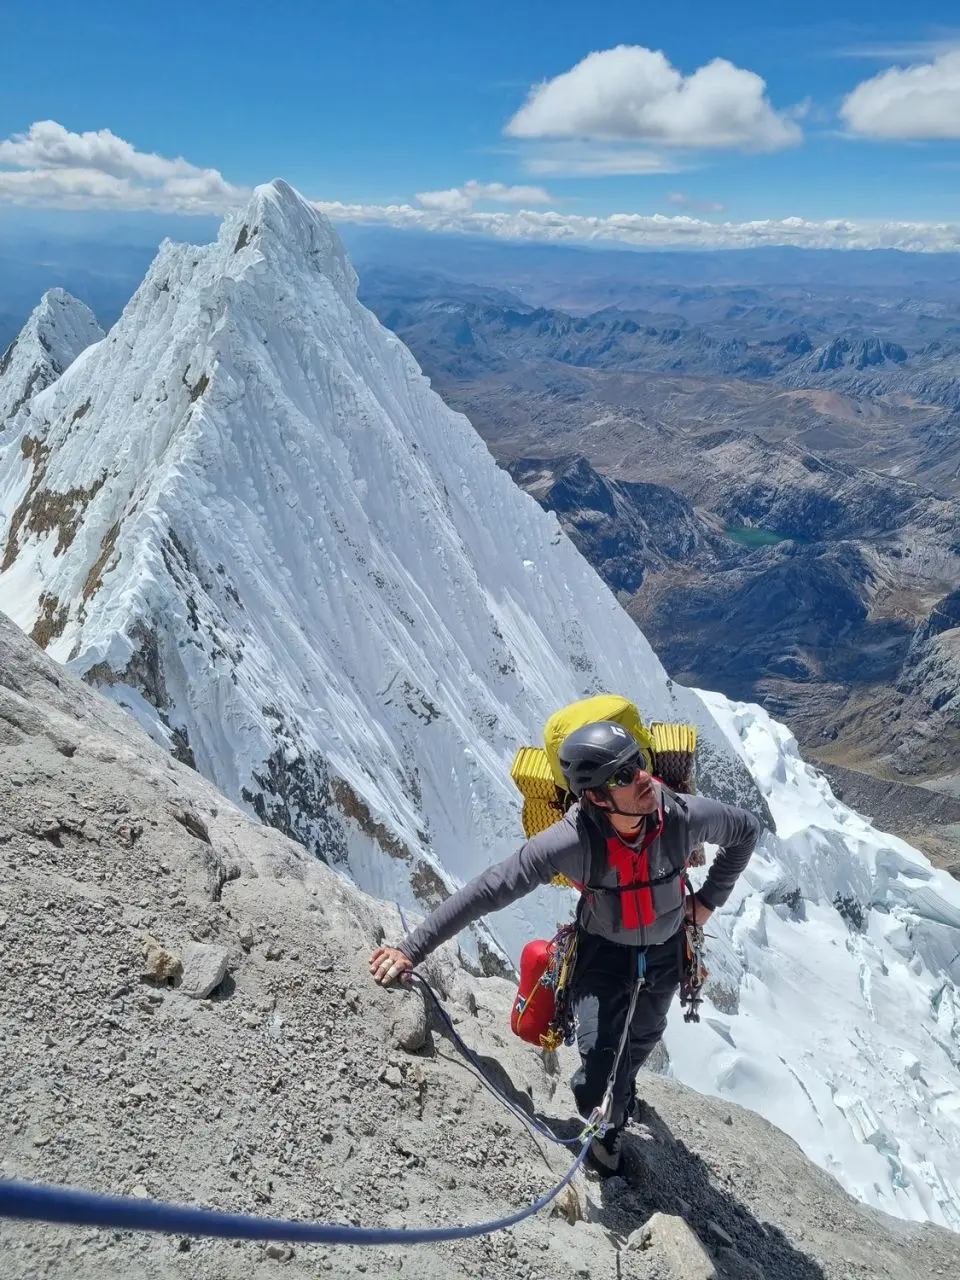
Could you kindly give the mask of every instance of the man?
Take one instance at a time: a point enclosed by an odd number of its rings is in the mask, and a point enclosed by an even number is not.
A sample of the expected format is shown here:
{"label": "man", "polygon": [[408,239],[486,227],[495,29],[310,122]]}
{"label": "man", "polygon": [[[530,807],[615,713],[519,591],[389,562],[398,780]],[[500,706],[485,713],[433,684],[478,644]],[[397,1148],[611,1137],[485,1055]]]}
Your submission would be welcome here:
{"label": "man", "polygon": [[[677,796],[649,774],[638,742],[616,721],[598,721],[575,730],[562,743],[558,756],[568,788],[578,798],[561,820],[525,843],[516,855],[485,870],[437,908],[395,948],[379,947],[370,959],[370,972],[382,985],[391,982],[423,960],[436,947],[485,914],[503,908],[560,874],[582,887],[577,958],[570,994],[581,1064],[571,1083],[578,1110],[585,1118],[601,1103],[614,1062],[640,968],[645,971],[615,1083],[610,1130],[590,1144],[589,1163],[604,1177],[619,1170],[622,1133],[635,1104],[635,1077],[666,1029],[667,1012],[682,979],[685,919],[702,925],[725,903],[756,845],[762,825],[750,812],[700,796]],[[694,847],[704,841],[721,846],[700,892],[685,897],[683,870]]]}

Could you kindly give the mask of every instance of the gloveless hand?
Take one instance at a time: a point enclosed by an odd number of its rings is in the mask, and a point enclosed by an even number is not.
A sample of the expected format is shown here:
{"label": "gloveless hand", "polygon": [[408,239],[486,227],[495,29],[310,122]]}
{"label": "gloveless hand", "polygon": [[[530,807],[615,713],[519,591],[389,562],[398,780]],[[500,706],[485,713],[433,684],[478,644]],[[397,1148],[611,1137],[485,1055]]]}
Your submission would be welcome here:
{"label": "gloveless hand", "polygon": [[386,947],[379,947],[370,958],[369,965],[371,974],[378,983],[385,986],[401,978],[413,969],[413,964],[405,954],[398,949]]}
{"label": "gloveless hand", "polygon": [[714,912],[700,901],[698,897],[694,895],[685,899],[684,908],[685,920],[702,927],[708,922]]}

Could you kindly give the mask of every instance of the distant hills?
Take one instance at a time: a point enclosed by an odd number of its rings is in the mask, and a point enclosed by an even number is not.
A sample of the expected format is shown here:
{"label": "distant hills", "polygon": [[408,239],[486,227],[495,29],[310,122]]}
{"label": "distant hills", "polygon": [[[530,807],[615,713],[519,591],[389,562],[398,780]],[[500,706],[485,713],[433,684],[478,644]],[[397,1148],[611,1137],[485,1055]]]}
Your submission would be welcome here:
{"label": "distant hills", "polygon": [[[448,402],[466,413],[519,483],[552,511],[644,628],[675,677],[762,704],[792,725],[809,754],[886,776],[952,787],[960,745],[960,634],[945,603],[960,580],[960,330],[951,297],[960,264],[895,254],[802,254],[778,251],[710,255],[570,254],[590,275],[561,276],[561,255],[477,250],[462,268],[483,277],[464,283],[437,273],[444,248],[431,256],[429,276],[388,264],[369,266],[360,279],[364,299],[411,348]],[[587,314],[542,304],[548,294],[595,298],[601,285],[622,302]],[[721,283],[726,271],[741,270],[751,282]],[[504,265],[511,257],[525,268],[509,281]],[[622,279],[603,275],[624,259]],[[909,295],[900,286],[914,268]],[[689,282],[701,265],[706,279]]]}

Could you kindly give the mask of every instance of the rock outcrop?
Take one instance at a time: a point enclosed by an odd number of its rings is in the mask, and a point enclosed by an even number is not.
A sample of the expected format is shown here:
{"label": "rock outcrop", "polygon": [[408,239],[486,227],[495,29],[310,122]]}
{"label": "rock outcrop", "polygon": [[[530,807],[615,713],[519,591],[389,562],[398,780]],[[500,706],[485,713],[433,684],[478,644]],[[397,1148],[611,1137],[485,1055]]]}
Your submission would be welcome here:
{"label": "rock outcrop", "polygon": [[[0,616],[0,953],[6,978],[0,990],[0,1143],[2,1175],[272,1216],[369,1225],[448,1225],[500,1216],[544,1193],[569,1165],[565,1149],[534,1139],[482,1088],[413,991],[383,991],[370,981],[364,961],[373,945],[399,931],[396,911],[368,897],[279,832],[253,823],[193,771],[164,754],[126,715],[55,664]],[[625,1176],[601,1185],[580,1174],[557,1208],[505,1233],[444,1246],[357,1250],[145,1236],[0,1221],[0,1274],[7,1280],[47,1277],[238,1280],[281,1262],[290,1277],[356,1274],[544,1280],[677,1280],[672,1234],[655,1213],[683,1219],[719,1277],[903,1280],[958,1271],[960,1236],[891,1219],[858,1205],[776,1128],[745,1111],[647,1074],[643,1115],[628,1137]],[[576,1131],[569,1092],[570,1053],[548,1060],[509,1036],[510,983],[469,976],[450,946],[425,967],[463,1034],[501,1086],[565,1137]],[[193,999],[180,988],[176,958],[200,947],[227,953],[227,973],[205,999]],[[149,948],[165,950],[169,963],[143,967]]]}

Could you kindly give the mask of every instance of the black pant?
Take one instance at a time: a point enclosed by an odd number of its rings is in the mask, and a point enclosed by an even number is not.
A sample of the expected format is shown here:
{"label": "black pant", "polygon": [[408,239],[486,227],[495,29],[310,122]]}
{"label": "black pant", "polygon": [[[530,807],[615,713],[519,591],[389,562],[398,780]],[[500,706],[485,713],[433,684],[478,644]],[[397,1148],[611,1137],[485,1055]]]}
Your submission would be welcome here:
{"label": "black pant", "polygon": [[[571,999],[581,1063],[571,1082],[578,1110],[585,1118],[601,1103],[613,1065],[637,976],[637,949],[581,932],[571,991]],[[626,1123],[634,1095],[636,1074],[661,1038],[667,1024],[667,1012],[680,983],[683,958],[683,929],[667,942],[646,948],[645,985],[641,988],[614,1086],[611,1122],[617,1128]]]}

